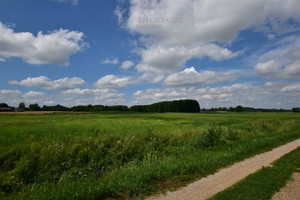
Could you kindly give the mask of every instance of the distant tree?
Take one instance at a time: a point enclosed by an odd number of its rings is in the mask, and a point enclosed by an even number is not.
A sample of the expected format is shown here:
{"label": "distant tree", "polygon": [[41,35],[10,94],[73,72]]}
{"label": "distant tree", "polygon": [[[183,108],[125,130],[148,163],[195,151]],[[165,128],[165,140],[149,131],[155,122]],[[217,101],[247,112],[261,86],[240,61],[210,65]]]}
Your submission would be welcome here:
{"label": "distant tree", "polygon": [[20,102],[18,107],[19,111],[23,112],[24,110],[25,112],[25,107],[26,109],[25,104],[24,102]]}
{"label": "distant tree", "polygon": [[300,112],[300,107],[294,107],[293,109],[292,107],[292,112],[295,113]]}
{"label": "distant tree", "polygon": [[168,101],[160,102],[149,105],[136,105],[131,107],[130,109],[131,111],[140,112],[186,112],[195,113],[200,112],[200,107],[199,103],[195,100],[191,100],[187,99],[188,100],[180,100]]}
{"label": "distant tree", "polygon": [[40,106],[36,103],[37,104],[30,104],[29,106],[29,110],[32,111],[40,111],[41,110]]}
{"label": "distant tree", "polygon": [[59,104],[55,106],[51,106],[53,111],[70,111],[70,109]]}
{"label": "distant tree", "polygon": [[0,107],[8,107],[8,104],[4,103],[0,103]]}
{"label": "distant tree", "polygon": [[245,109],[240,105],[238,105],[235,110],[237,112],[241,112]]}

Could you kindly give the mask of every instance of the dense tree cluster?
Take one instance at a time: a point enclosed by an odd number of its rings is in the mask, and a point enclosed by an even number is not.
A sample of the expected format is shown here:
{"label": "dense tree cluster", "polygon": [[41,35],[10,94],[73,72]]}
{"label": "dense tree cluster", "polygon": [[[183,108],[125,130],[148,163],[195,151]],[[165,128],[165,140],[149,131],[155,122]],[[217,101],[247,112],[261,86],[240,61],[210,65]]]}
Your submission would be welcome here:
{"label": "dense tree cluster", "polygon": [[8,104],[4,103],[0,103],[0,107],[8,107]]}
{"label": "dense tree cluster", "polygon": [[199,103],[195,100],[175,100],[173,101],[167,101],[156,103],[149,105],[139,105],[133,106],[129,109],[132,111],[139,112],[180,112],[199,113],[200,111],[200,107]]}
{"label": "dense tree cluster", "polygon": [[59,104],[54,106],[48,106],[44,105],[42,108],[37,105],[39,104],[30,104],[29,106],[29,110],[32,111],[65,111],[84,112],[91,112],[110,111],[129,111],[129,109],[127,106],[119,105],[110,106],[96,105],[84,105],[74,106],[70,108],[60,105]]}
{"label": "dense tree cluster", "polygon": [[230,108],[224,107],[215,108],[205,109],[203,107],[202,112],[212,112],[221,111],[238,112],[289,112],[292,110],[284,109],[272,109],[258,108],[248,107],[244,107],[240,105],[239,105],[235,107],[228,107]]}
{"label": "dense tree cluster", "polygon": [[300,112],[300,107],[294,107],[293,109],[292,107],[292,112],[295,113],[296,113]]}

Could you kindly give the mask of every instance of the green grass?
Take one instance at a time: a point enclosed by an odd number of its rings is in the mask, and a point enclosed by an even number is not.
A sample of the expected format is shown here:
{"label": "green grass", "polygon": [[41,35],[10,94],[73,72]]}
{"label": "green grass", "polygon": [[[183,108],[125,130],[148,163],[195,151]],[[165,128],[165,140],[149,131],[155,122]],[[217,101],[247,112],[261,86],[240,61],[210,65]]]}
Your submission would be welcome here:
{"label": "green grass", "polygon": [[280,190],[292,176],[293,172],[300,172],[300,148],[299,148],[284,156],[278,160],[274,162],[272,167],[265,167],[255,173],[250,175],[241,181],[235,184],[228,189],[219,193],[209,200],[226,200],[230,199],[241,200],[254,200],[252,199],[261,200],[266,200],[271,199],[275,192]]}
{"label": "green grass", "polygon": [[161,185],[166,190],[184,184],[211,173],[234,162],[242,160],[252,155],[262,152],[300,137],[300,125],[299,121],[300,115],[289,113],[258,113],[191,114],[184,113],[144,114],[129,114],[107,113],[105,114],[59,114],[37,115],[0,115],[0,197],[10,199],[75,199],[140,198],[160,191]]}

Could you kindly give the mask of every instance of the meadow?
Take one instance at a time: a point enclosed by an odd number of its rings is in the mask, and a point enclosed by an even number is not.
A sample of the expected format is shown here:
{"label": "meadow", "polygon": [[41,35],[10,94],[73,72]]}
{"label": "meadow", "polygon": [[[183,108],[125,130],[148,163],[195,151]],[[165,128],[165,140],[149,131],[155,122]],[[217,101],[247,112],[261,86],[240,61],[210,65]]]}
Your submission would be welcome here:
{"label": "meadow", "polygon": [[0,197],[4,199],[141,199],[155,193],[171,190],[212,173],[219,169],[258,153],[266,151],[300,137],[300,114],[290,113],[213,113],[209,114],[195,113],[122,113],[104,112],[102,113],[69,113],[35,115],[11,114],[0,114]]}

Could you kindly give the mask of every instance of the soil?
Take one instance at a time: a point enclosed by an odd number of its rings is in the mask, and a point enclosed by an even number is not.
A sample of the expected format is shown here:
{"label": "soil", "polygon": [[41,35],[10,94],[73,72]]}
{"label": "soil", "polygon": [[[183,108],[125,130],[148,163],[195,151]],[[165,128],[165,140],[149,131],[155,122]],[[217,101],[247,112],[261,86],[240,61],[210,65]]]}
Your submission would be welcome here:
{"label": "soil", "polygon": [[294,173],[291,180],[287,182],[286,186],[282,188],[281,189],[279,192],[275,193],[273,197],[272,196],[272,200],[300,200],[300,173]]}

